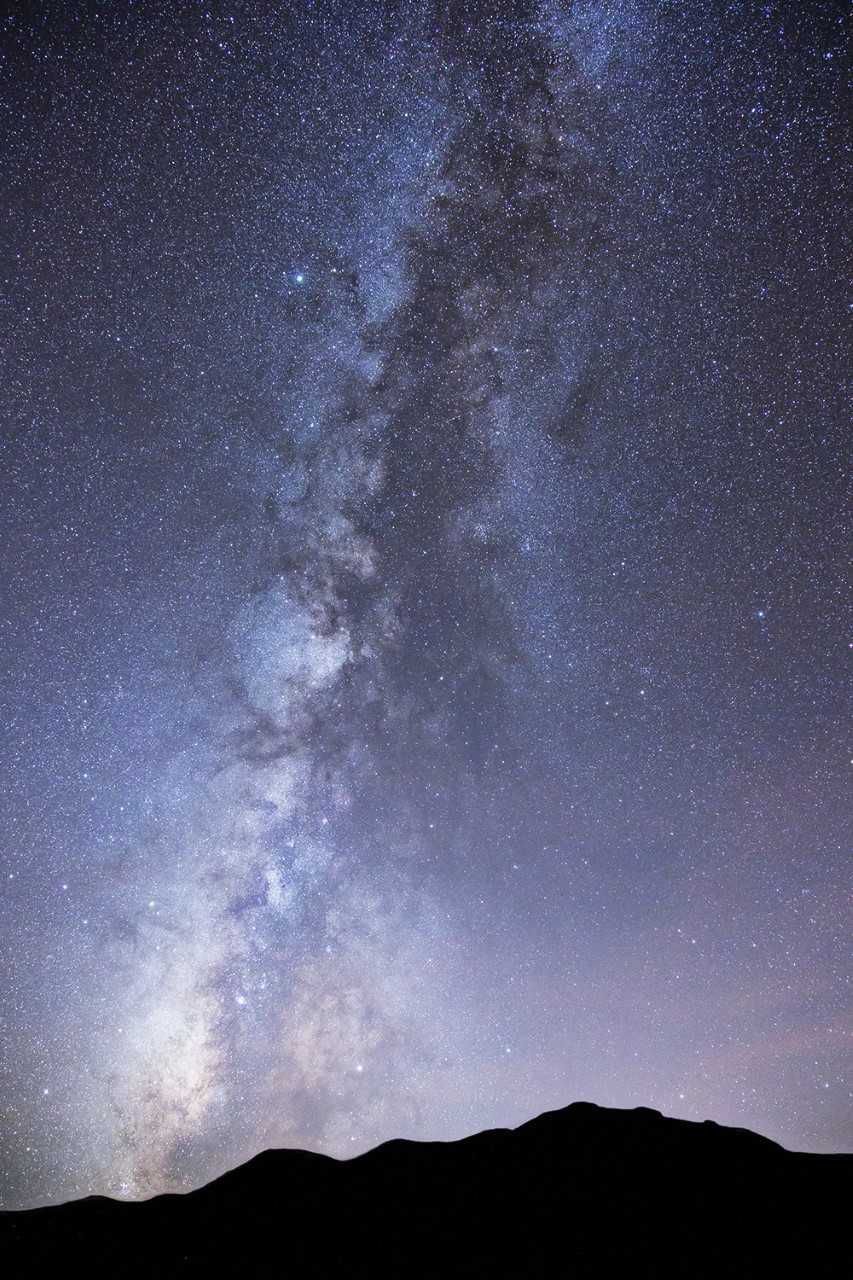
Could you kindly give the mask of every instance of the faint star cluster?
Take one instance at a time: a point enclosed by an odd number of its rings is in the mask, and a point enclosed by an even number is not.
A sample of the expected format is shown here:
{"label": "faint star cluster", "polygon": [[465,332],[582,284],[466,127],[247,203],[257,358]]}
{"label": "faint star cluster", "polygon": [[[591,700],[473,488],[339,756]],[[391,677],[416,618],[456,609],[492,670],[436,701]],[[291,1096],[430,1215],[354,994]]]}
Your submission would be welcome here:
{"label": "faint star cluster", "polygon": [[0,709],[4,726],[0,920],[0,1204],[11,1208],[95,1193],[132,1197],[196,1186],[270,1145],[350,1154],[393,1136],[448,1138],[582,1099],[752,1127],[794,1148],[831,1151],[851,1148],[849,561],[842,113],[844,28],[834,3],[692,6],[548,0],[257,3],[60,5],[45,0],[12,11],[0,26],[4,242],[0,278]]}

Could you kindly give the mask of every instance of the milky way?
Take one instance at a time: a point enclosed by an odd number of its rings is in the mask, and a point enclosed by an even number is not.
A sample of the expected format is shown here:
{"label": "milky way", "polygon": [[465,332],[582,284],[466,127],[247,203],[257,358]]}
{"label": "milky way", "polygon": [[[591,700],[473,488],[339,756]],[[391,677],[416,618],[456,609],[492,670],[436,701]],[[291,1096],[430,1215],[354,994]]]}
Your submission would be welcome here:
{"label": "milky way", "polygon": [[3,241],[0,479],[3,771],[0,1033],[0,1197],[7,1208],[98,1192],[131,1197],[195,1186],[270,1145],[352,1154],[391,1136],[446,1138],[582,1099],[750,1126],[792,1147],[833,1151],[853,1146],[850,1079],[848,714],[849,602],[846,592],[841,11],[833,5],[592,3],[215,3],[23,6],[2,28]]}

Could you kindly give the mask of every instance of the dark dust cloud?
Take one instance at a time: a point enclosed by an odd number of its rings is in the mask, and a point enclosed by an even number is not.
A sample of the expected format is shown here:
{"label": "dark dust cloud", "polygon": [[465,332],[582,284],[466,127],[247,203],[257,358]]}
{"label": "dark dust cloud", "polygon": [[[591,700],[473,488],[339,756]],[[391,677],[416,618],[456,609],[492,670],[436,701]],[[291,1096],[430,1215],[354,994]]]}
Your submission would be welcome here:
{"label": "dark dust cloud", "polygon": [[845,578],[843,10],[833,4],[592,2],[142,3],[11,5],[0,35],[2,170],[0,514],[3,766],[0,1041],[1,1199],[8,1208],[96,1192],[132,1196],[194,1186],[272,1144],[351,1154],[390,1136],[453,1137],[582,1098],[749,1126],[796,1148],[850,1148],[849,838]]}

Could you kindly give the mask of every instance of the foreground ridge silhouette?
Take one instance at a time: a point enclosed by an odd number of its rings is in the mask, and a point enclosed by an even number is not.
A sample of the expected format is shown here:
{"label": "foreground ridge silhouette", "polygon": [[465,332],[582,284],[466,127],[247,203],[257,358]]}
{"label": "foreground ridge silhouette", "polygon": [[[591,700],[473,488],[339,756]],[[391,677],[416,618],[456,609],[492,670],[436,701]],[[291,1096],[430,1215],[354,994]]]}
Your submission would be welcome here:
{"label": "foreground ridge silhouette", "polygon": [[97,1197],[29,1211],[0,1213],[0,1266],[10,1279],[39,1276],[132,1277],[395,1277],[565,1277],[609,1275],[659,1277],[843,1276],[853,1274],[849,1212],[853,1201],[853,1156],[792,1153],[751,1131],[667,1118],[650,1109],[616,1110],[579,1102],[527,1122],[515,1130],[497,1129],[447,1143],[394,1140],[347,1162],[299,1150],[269,1150],[195,1192],[133,1203]]}

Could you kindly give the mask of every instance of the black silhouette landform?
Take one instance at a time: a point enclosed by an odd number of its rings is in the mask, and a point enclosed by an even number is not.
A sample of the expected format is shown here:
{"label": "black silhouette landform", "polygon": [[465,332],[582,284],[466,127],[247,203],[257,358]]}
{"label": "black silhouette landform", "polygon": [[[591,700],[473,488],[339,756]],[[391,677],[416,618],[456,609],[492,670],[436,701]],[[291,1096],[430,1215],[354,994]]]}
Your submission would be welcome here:
{"label": "black silhouette landform", "polygon": [[452,1143],[393,1140],[347,1162],[298,1150],[270,1150],[195,1192],[130,1203],[95,1197],[58,1206],[0,1214],[0,1267],[9,1280],[34,1276],[133,1277],[355,1277],[444,1280],[448,1277],[728,1277],[853,1275],[853,1156],[792,1153],[751,1131],[672,1119],[646,1108],[616,1110],[579,1102],[511,1129],[490,1130]]}

